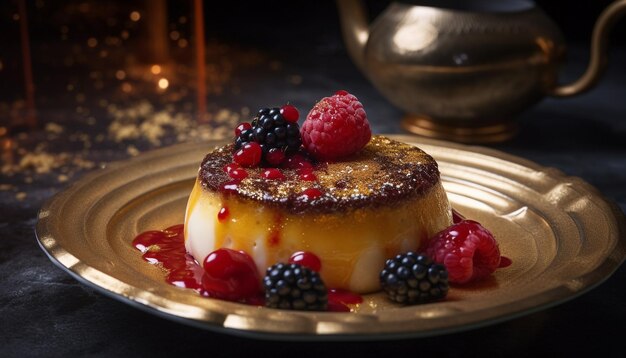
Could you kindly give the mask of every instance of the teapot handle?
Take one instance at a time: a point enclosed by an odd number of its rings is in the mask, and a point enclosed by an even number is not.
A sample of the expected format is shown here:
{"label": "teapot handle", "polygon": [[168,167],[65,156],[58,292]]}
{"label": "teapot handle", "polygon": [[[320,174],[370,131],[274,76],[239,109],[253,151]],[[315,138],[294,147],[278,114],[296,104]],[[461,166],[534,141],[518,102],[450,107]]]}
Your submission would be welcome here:
{"label": "teapot handle", "polygon": [[579,79],[572,83],[555,87],[548,92],[549,95],[557,97],[567,97],[576,95],[584,92],[590,89],[596,84],[603,72],[606,66],[607,60],[608,36],[613,26],[626,12],[626,0],[618,0],[607,7],[602,13],[596,22],[593,32],[591,43],[591,54],[589,64],[585,72]]}

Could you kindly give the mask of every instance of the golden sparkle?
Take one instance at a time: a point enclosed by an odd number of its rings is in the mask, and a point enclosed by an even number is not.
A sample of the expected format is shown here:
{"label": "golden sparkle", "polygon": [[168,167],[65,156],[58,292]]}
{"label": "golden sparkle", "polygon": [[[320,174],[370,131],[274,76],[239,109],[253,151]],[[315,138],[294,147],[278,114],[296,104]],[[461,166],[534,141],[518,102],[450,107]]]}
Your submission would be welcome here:
{"label": "golden sparkle", "polygon": [[168,88],[169,84],[169,81],[165,78],[161,78],[158,82],[158,86],[160,89],[164,89]]}
{"label": "golden sparkle", "polygon": [[134,11],[130,13],[130,18],[131,20],[136,22],[140,20],[141,19],[141,15],[138,11]]}

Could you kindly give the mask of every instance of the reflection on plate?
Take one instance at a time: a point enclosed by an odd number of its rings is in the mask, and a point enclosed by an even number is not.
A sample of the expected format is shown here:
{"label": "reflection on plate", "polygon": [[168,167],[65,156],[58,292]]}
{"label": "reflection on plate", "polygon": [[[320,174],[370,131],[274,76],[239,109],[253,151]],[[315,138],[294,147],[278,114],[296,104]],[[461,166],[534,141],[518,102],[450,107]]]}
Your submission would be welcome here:
{"label": "reflection on plate", "polygon": [[184,208],[201,160],[209,149],[223,143],[185,144],[154,151],[89,174],[50,200],[40,211],[36,231],[39,242],[52,261],[79,280],[110,296],[150,312],[188,324],[229,333],[276,339],[300,338],[309,339],[364,339],[431,335],[476,327],[515,317],[571,299],[600,283],[616,270],[626,256],[626,226],[624,216],[616,206],[606,202],[598,192],[580,179],[565,176],[555,169],[544,168],[523,159],[491,150],[405,136],[390,136],[396,139],[417,145],[435,157],[439,164],[443,182],[453,206],[468,217],[480,221],[496,235],[504,256],[512,259],[513,265],[500,270],[489,280],[464,288],[452,287],[446,301],[403,308],[390,303],[380,294],[365,295],[363,303],[355,307],[352,313],[321,313],[275,310],[198,297],[195,292],[167,285],[162,270],[146,263],[130,243],[138,233],[183,222]]}

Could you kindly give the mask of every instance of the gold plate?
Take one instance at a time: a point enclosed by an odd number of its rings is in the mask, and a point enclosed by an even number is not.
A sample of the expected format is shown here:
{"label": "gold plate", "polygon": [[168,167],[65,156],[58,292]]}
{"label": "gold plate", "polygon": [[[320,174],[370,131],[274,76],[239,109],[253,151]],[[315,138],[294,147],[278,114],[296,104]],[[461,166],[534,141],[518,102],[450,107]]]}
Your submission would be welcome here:
{"label": "gold plate", "polygon": [[417,145],[435,157],[439,164],[445,188],[454,207],[467,216],[481,222],[497,236],[503,255],[513,260],[511,266],[498,270],[491,279],[469,287],[453,287],[445,301],[414,306],[400,307],[388,302],[382,294],[367,295],[352,313],[318,313],[269,309],[201,297],[193,291],[172,286],[165,282],[162,270],[143,261],[139,252],[131,246],[132,239],[140,232],[183,223],[185,206],[201,160],[212,147],[224,143],[186,144],[160,149],[88,174],[46,203],[40,211],[36,231],[40,245],[53,262],[80,281],[120,301],[173,320],[221,332],[273,339],[374,339],[424,336],[472,328],[494,323],[545,308],[575,297],[601,283],[617,269],[626,256],[626,227],[624,215],[618,207],[608,202],[592,187],[580,179],[566,176],[557,170],[543,167],[523,159],[493,150],[407,136],[389,136],[395,139]]}

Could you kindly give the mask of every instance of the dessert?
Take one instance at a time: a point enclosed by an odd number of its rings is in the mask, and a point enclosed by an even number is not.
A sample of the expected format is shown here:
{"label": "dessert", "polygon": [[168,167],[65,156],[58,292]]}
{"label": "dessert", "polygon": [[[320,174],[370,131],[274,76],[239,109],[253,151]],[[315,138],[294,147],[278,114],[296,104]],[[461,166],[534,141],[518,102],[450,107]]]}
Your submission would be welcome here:
{"label": "dessert", "polygon": [[354,96],[345,91],[339,91],[334,95],[320,100],[309,113],[301,128],[298,124],[299,112],[293,105],[261,109],[252,121],[237,126],[233,142],[214,149],[203,160],[187,204],[184,224],[157,231],[144,232],[135,238],[133,245],[142,252],[145,259],[168,270],[166,281],[176,286],[195,289],[203,296],[282,309],[350,311],[347,305],[361,302],[360,294],[383,290],[391,301],[402,304],[414,304],[443,299],[448,292],[449,284],[463,284],[482,279],[511,262],[501,258],[497,243],[491,233],[474,221],[466,220],[451,208],[441,182],[437,162],[419,148],[378,135],[372,136],[363,106]]}
{"label": "dessert", "polygon": [[[326,160],[334,155],[326,142],[316,145],[324,160],[307,160],[299,153],[291,155],[292,161],[278,168],[252,165],[259,162],[261,155],[270,151],[254,142],[238,141],[243,136],[251,140],[251,135],[240,132],[236,143],[217,148],[204,158],[188,202],[185,220],[185,243],[187,250],[198,262],[202,262],[214,249],[225,248],[244,251],[251,256],[260,272],[277,263],[287,261],[295,251],[309,251],[321,259],[320,274],[327,287],[366,293],[380,290],[379,275],[386,259],[399,253],[419,249],[431,237],[451,224],[451,209],[440,180],[437,164],[433,158],[418,148],[380,136],[374,136],[358,151],[350,153],[340,152],[340,159]],[[306,147],[316,137],[325,137],[318,133],[301,136]],[[359,116],[363,107],[351,111]],[[251,127],[242,131],[257,133]],[[256,122],[263,121],[262,113]]]}

